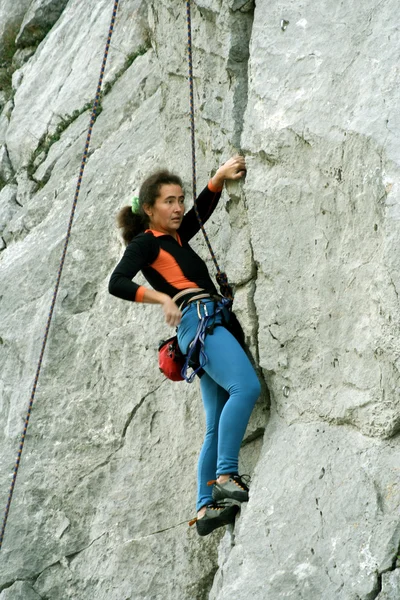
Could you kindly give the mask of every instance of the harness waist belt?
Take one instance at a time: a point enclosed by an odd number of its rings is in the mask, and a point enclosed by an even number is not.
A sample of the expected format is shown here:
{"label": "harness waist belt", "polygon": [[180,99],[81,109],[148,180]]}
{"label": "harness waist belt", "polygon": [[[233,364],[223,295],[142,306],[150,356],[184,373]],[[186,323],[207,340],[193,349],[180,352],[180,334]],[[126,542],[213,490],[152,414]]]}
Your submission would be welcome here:
{"label": "harness waist belt", "polygon": [[[178,306],[181,311],[190,303],[194,301],[202,299],[211,298],[219,299],[220,297],[214,294],[207,292],[202,288],[190,288],[183,290],[174,296],[172,299]],[[181,300],[181,303],[176,301]]]}

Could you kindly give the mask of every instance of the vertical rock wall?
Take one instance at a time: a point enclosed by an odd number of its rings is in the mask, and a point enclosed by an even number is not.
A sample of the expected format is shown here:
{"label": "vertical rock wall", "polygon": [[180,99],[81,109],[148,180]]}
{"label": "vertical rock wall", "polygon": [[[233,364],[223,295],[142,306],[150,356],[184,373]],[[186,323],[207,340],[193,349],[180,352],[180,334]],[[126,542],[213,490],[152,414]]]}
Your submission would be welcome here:
{"label": "vertical rock wall", "polygon": [[[224,158],[239,150],[246,154],[248,173],[245,184],[230,185],[208,227],[219,257],[237,288],[235,304],[267,389],[255,410],[242,448],[242,470],[253,472],[251,498],[232,534],[220,532],[201,540],[186,522],[194,513],[196,463],[204,425],[198,386],[166,382],[156,369],[156,342],[169,333],[156,307],[127,304],[107,295],[108,276],[123,250],[114,226],[115,213],[128,201],[148,172],[161,164],[182,173],[190,197],[190,155],[186,53],[186,16],[184,3],[173,0],[121,0],[106,74],[100,114],[97,118],[60,291],[0,559],[0,600],[95,600],[216,599],[399,600],[399,504],[398,251],[399,155],[398,126],[400,37],[394,0],[368,1],[360,5],[281,1],[199,0],[192,5],[199,187]],[[112,8],[108,0],[38,0],[17,4],[0,0],[0,72],[0,503],[5,504],[62,248]],[[199,238],[195,248],[208,260],[203,242]]]}

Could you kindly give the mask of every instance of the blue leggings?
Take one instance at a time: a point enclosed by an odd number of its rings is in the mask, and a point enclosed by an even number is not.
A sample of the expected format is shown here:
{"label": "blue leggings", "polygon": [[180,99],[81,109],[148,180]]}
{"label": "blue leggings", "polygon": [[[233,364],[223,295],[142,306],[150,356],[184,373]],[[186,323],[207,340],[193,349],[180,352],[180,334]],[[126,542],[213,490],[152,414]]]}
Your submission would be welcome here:
{"label": "blue leggings", "polygon": [[[205,351],[208,358],[200,384],[206,419],[206,432],[198,463],[198,485],[197,510],[212,501],[211,488],[207,483],[222,474],[231,474],[238,473],[238,457],[241,444],[252,410],[260,394],[260,384],[256,374],[245,352],[231,333],[221,326],[216,326],[212,334],[207,335],[205,341]],[[178,328],[178,340],[181,351],[186,354],[189,343],[194,339],[199,321],[197,310],[197,303],[192,303],[184,310],[181,322]],[[201,314],[204,315],[203,306],[206,305],[209,315],[214,313],[214,301],[202,301]],[[222,316],[217,315],[215,321],[221,324]]]}

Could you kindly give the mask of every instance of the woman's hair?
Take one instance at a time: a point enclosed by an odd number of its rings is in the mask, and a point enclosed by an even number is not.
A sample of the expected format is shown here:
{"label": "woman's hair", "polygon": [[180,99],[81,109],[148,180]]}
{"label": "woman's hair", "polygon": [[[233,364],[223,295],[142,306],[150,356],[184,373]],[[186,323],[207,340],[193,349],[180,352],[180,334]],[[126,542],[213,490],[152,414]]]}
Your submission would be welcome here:
{"label": "woman's hair", "polygon": [[121,209],[117,216],[117,222],[118,226],[122,231],[122,236],[126,245],[130,243],[134,237],[148,228],[149,222],[149,216],[145,213],[143,205],[153,206],[160,192],[161,186],[167,184],[175,184],[183,187],[181,178],[177,175],[166,170],[158,170],[152,174],[142,183],[139,193],[139,207],[138,212],[133,213],[131,206],[126,206]]}

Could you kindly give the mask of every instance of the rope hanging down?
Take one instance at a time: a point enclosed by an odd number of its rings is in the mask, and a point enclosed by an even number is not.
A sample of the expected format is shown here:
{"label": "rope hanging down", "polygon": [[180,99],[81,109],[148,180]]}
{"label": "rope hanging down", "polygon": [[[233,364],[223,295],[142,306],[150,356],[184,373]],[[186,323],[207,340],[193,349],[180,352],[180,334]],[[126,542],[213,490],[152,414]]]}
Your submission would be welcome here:
{"label": "rope hanging down", "polygon": [[217,272],[216,278],[221,290],[222,295],[233,300],[233,292],[232,288],[229,284],[227,276],[225,272],[221,272],[220,268],[204,227],[199,214],[196,200],[197,196],[196,189],[196,166],[195,143],[194,97],[193,84],[192,44],[191,25],[191,5],[190,0],[187,0],[186,4],[187,10],[188,42],[188,55],[189,77],[190,99],[191,142],[192,150],[192,180],[194,204],[195,213],[210,253],[212,259],[216,268]]}
{"label": "rope hanging down", "polygon": [[51,322],[65,260],[68,245],[77,203],[84,171],[86,164],[93,126],[95,122],[98,107],[100,99],[101,90],[110,44],[116,18],[119,0],[114,0],[114,6],[99,79],[95,99],[93,104],[89,127],[75,193],[66,236],[55,287],[47,322],[39,360],[35,377],[26,418],[14,470],[0,535],[0,551],[2,546],[6,525],[19,467],[32,408],[42,363],[44,353],[48,337]]}

